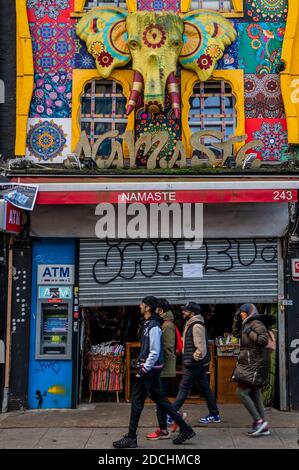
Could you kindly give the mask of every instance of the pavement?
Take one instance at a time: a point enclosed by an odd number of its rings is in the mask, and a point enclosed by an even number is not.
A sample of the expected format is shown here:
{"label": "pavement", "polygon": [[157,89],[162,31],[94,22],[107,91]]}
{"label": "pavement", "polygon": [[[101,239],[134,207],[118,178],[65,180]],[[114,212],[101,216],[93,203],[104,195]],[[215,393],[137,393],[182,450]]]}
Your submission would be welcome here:
{"label": "pavement", "polygon": [[[0,449],[111,449],[113,440],[117,439],[126,433],[130,414],[130,403],[100,403],[99,404],[83,405],[74,410],[64,409],[18,411],[0,414]],[[186,405],[183,410],[188,413],[187,420],[194,428],[197,436],[182,446],[173,446],[171,439],[152,442],[146,439],[146,434],[156,429],[155,408],[153,404],[146,404],[141,418],[138,436],[138,447],[144,449],[170,449],[179,448],[192,450],[199,449],[299,449],[298,441],[299,435],[299,412],[281,412],[272,408],[266,410],[266,417],[271,430],[271,435],[254,438],[246,435],[252,421],[242,405],[220,405],[222,422],[218,424],[201,425],[198,419],[208,413],[204,404]]]}

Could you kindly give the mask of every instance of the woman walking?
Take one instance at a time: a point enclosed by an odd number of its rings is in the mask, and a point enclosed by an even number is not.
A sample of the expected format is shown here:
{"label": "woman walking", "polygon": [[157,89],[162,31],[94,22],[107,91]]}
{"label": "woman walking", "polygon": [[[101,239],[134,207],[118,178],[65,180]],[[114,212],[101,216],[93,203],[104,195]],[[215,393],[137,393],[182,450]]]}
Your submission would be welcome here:
{"label": "woman walking", "polygon": [[268,315],[259,315],[257,310],[254,304],[243,304],[235,315],[232,329],[233,335],[241,339],[240,353],[238,359],[237,365],[233,374],[232,379],[234,382],[238,382],[237,393],[238,397],[252,417],[254,421],[251,430],[247,433],[253,437],[264,435],[270,435],[267,422],[264,416],[264,406],[262,396],[261,388],[267,384],[269,369],[269,351],[267,348],[269,341],[269,336],[267,326],[269,327],[274,318]]}

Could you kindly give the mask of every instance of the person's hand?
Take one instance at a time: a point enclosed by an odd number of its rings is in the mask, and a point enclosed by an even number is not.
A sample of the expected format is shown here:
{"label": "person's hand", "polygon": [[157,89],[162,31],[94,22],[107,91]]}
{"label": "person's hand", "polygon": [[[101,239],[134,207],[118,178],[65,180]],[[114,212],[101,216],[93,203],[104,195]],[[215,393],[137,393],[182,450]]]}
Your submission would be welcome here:
{"label": "person's hand", "polygon": [[237,321],[241,321],[240,311],[239,310],[235,313],[234,318],[234,320]]}

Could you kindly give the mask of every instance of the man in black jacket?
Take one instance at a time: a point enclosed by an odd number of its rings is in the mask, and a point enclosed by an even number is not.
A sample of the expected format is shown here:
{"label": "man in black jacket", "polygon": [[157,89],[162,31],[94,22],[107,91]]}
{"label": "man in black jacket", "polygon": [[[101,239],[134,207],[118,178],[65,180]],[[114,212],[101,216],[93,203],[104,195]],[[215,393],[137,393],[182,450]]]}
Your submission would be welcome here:
{"label": "man in black jacket", "polygon": [[144,405],[146,397],[149,397],[166,413],[171,417],[180,428],[180,433],[173,441],[174,444],[181,444],[195,436],[193,429],[186,423],[178,412],[174,408],[168,400],[161,387],[160,374],[163,367],[163,354],[162,339],[161,318],[155,313],[157,306],[157,299],[151,295],[143,299],[140,305],[140,309],[145,321],[142,334],[141,343],[141,348],[138,360],[139,362],[139,370],[137,376],[137,381],[134,386],[132,397],[131,412],[129,431],[124,437],[117,441],[113,442],[113,447],[118,448],[133,448],[137,447],[137,430],[139,421]]}
{"label": "man in black jacket", "polygon": [[[182,309],[184,319],[187,320],[183,334],[183,376],[179,388],[179,392],[173,405],[176,410],[180,409],[187,398],[194,384],[198,385],[201,395],[205,398],[209,411],[209,415],[199,420],[205,424],[212,422],[220,423],[221,420],[216,402],[209,385],[207,374],[210,360],[210,355],[206,330],[204,324],[204,317],[200,314],[201,310],[199,305],[194,302],[188,302]],[[178,426],[174,425],[172,430],[175,431]]]}

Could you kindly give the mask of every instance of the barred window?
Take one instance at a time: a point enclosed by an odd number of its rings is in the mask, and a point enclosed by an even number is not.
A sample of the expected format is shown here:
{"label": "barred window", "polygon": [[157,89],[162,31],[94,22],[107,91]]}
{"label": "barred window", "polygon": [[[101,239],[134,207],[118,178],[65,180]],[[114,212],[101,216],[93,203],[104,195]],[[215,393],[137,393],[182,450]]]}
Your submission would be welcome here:
{"label": "barred window", "polygon": [[191,5],[191,10],[202,9],[210,9],[215,10],[221,12],[230,12],[234,11],[233,5],[233,1],[231,0],[192,0]]}
{"label": "barred window", "polygon": [[[232,92],[231,86],[223,80],[215,81],[210,80],[206,82],[199,82],[195,84],[192,95],[190,99],[189,124],[190,130],[192,134],[200,130],[215,130],[223,132],[225,140],[235,133],[237,122],[235,107],[235,98]],[[220,142],[216,139],[211,137],[204,137],[201,142],[212,148],[214,142]],[[213,150],[221,159],[221,154],[214,147]]]}
{"label": "barred window", "polygon": [[[85,130],[92,146],[100,136],[109,131],[116,130],[121,134],[125,131],[127,124],[127,118],[125,114],[126,99],[123,93],[121,85],[114,81],[102,80],[93,80],[86,85],[84,92],[81,98],[80,123],[81,127],[81,132]],[[111,152],[111,139],[106,139],[100,146],[98,153],[104,156],[109,156]]]}
{"label": "barred window", "polygon": [[104,6],[114,6],[126,9],[126,1],[124,0],[86,0],[84,10],[87,11],[95,7]]}

